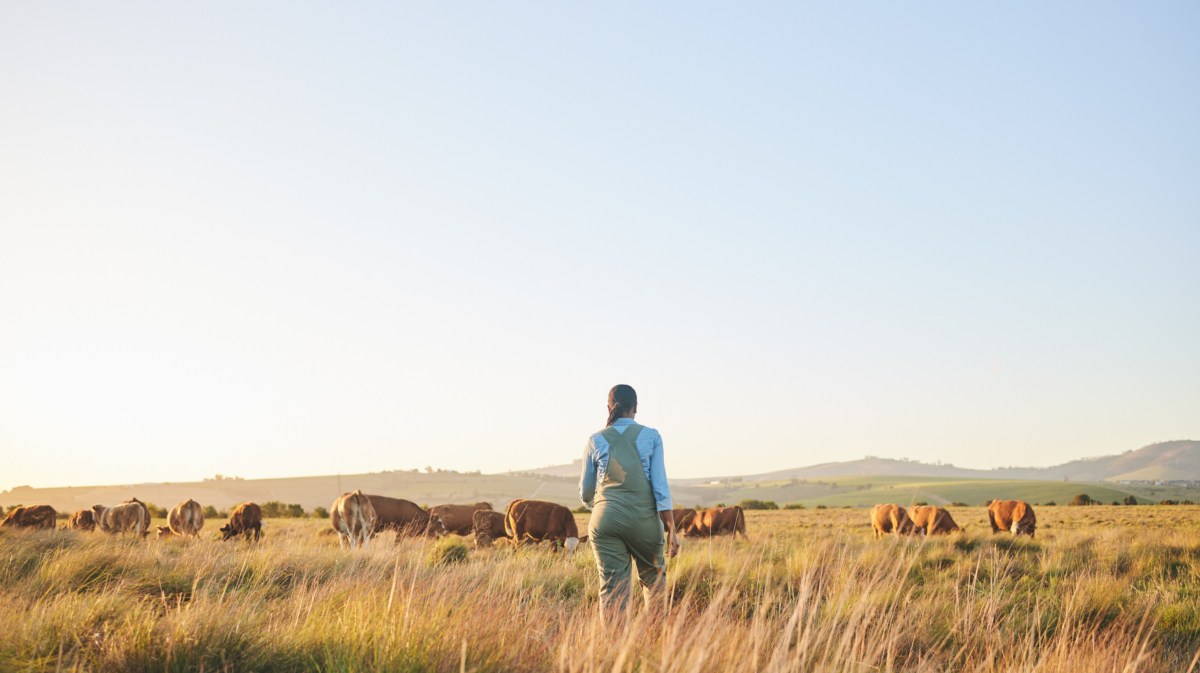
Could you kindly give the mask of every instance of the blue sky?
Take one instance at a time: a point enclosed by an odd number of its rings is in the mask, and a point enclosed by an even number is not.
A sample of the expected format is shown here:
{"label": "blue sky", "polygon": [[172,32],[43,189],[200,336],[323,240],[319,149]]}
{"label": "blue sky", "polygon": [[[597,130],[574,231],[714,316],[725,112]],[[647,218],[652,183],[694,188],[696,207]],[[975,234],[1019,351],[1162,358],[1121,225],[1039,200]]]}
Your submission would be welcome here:
{"label": "blue sky", "polygon": [[218,473],[257,477],[433,466],[491,471],[569,462],[603,420],[606,389],[624,381],[642,394],[640,420],[663,431],[671,476],[747,473],[874,455],[946,461],[965,466],[1046,465],[1200,434],[1200,270],[1199,8],[1193,3],[946,6],[607,4],[603,7],[274,3],[179,6],[128,3],[113,6],[8,4],[0,14],[0,457],[0,487],[194,479]]}

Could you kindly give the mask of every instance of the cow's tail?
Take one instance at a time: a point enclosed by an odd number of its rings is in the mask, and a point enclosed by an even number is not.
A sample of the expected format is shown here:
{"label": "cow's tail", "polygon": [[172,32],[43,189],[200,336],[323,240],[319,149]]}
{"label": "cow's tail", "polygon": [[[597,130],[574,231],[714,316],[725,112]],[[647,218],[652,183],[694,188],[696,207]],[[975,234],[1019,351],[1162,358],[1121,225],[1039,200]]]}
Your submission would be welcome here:
{"label": "cow's tail", "polygon": [[740,533],[748,541],[748,536],[746,532],[745,517],[743,509],[739,506],[736,506],[735,533]]}
{"label": "cow's tail", "polygon": [[361,545],[365,549],[369,541],[371,530],[373,523],[368,521],[366,515],[366,507],[370,507],[370,502],[362,493],[360,489],[355,491],[357,527],[357,534]]}

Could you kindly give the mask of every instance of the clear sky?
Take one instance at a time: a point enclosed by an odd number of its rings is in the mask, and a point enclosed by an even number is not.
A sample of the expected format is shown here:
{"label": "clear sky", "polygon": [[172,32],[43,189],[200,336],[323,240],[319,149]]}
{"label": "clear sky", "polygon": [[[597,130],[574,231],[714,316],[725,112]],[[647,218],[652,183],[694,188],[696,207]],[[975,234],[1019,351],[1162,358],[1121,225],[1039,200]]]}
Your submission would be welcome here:
{"label": "clear sky", "polygon": [[1141,3],[351,3],[5,3],[0,6],[0,487],[192,480],[218,473],[250,478],[420,467],[497,471],[570,462],[604,421],[607,388],[629,382],[642,397],[638,420],[661,430],[672,477],[751,473],[873,455],[947,461],[964,466],[1047,465],[1200,434],[1200,3]]}

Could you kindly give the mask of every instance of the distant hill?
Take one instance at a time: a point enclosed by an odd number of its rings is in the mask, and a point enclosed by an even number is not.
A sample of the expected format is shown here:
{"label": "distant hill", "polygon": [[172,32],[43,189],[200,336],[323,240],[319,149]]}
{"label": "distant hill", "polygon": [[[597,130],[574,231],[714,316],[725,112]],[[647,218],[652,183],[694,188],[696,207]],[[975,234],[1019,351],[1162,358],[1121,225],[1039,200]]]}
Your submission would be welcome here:
{"label": "distant hill", "polygon": [[[1132,495],[1147,503],[1165,499],[1200,500],[1200,488],[1176,485],[1155,485],[1154,481],[1200,481],[1200,442],[1183,440],[1154,444],[1119,455],[1079,460],[1049,468],[1005,468],[982,470],[873,457],[753,475],[671,481],[672,493],[677,506],[732,504],[748,499],[830,506],[858,506],[881,502],[979,503],[990,498],[1022,498],[1036,503],[1065,502],[1081,492],[1105,503]],[[298,503],[310,511],[317,506],[327,507],[341,493],[355,489],[412,500],[420,504],[489,502],[499,510],[518,497],[555,501],[574,508],[578,505],[577,483],[582,461],[569,464],[501,474],[403,470],[362,474],[263,479],[215,479],[198,482],[47,488],[18,487],[0,494],[0,505],[47,504],[66,512],[101,504],[114,504],[133,496],[166,508],[189,498],[224,509],[244,501]]]}
{"label": "distant hill", "polygon": [[[934,477],[976,479],[1076,481],[1085,482],[1137,480],[1200,481],[1200,441],[1178,440],[1153,444],[1118,455],[1082,459],[1051,467],[1005,467],[985,470],[962,468],[951,465],[871,457],[851,461],[827,463],[760,474],[743,476],[742,481],[764,481],[786,479],[817,479],[831,477],[863,476]],[[684,480],[679,483],[705,483],[724,478],[710,477],[702,479]]]}

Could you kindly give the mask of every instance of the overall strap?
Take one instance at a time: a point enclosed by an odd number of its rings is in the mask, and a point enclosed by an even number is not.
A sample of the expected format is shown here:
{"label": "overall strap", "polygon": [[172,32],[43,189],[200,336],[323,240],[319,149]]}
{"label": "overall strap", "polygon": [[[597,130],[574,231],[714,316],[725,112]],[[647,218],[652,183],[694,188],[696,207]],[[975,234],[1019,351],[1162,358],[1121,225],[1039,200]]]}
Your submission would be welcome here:
{"label": "overall strap", "polygon": [[614,426],[610,426],[601,433],[609,443],[611,453],[611,444],[622,441],[627,442],[636,452],[636,440],[639,435],[643,427],[635,423],[628,425],[623,433],[617,430]]}

